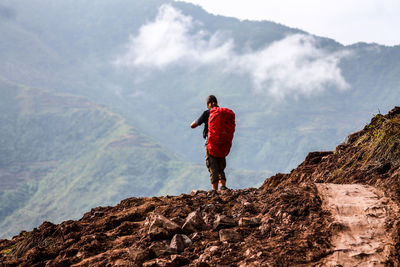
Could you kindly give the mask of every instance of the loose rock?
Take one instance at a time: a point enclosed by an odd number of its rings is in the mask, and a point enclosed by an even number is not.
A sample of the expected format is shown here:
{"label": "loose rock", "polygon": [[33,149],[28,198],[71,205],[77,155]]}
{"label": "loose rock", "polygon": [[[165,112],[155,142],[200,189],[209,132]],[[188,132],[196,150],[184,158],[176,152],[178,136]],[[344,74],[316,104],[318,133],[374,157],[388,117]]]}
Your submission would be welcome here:
{"label": "loose rock", "polygon": [[225,242],[240,242],[242,239],[242,235],[239,233],[234,229],[223,229],[219,231],[219,233],[220,241]]}
{"label": "loose rock", "polygon": [[184,251],[185,248],[190,246],[192,244],[192,240],[191,242],[190,238],[183,234],[176,234],[171,241],[170,246],[170,248],[180,252]]}
{"label": "loose rock", "polygon": [[217,217],[214,222],[214,229],[219,230],[219,229],[235,227],[236,226],[236,222],[231,218],[225,215],[217,215]]}
{"label": "loose rock", "polygon": [[240,227],[255,227],[260,225],[261,223],[261,219],[256,217],[252,218],[243,217],[239,219],[239,223],[238,223]]}
{"label": "loose rock", "polygon": [[206,228],[205,222],[203,220],[200,212],[196,211],[194,211],[188,215],[185,222],[182,227],[185,233],[191,233],[196,231],[200,231]]}
{"label": "loose rock", "polygon": [[170,237],[177,233],[180,233],[182,230],[179,225],[163,216],[159,214],[158,214],[151,216],[150,221],[149,234],[152,239],[165,239]]}

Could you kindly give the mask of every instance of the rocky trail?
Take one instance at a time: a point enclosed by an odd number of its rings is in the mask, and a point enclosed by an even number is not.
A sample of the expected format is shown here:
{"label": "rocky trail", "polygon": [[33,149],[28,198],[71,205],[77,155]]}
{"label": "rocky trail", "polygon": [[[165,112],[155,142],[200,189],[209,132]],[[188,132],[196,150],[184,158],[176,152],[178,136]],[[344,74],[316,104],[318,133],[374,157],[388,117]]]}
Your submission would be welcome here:
{"label": "rocky trail", "polygon": [[29,232],[24,231],[10,240],[0,240],[0,266],[142,266],[146,267],[161,266],[167,267],[182,266],[206,267],[211,266],[393,266],[400,266],[400,218],[399,214],[400,196],[400,107],[396,107],[386,115],[377,115],[360,131],[352,134],[333,151],[311,152],[297,168],[286,174],[277,174],[266,179],[262,187],[236,190],[212,191],[193,190],[190,194],[144,198],[130,198],[113,207],[97,207],[88,212],[79,220],[71,220],[56,224],[46,222]]}
{"label": "rocky trail", "polygon": [[323,200],[323,207],[327,209],[331,214],[334,220],[332,227],[334,230],[332,237],[332,254],[321,261],[322,265],[327,266],[383,266],[389,257],[391,249],[394,245],[390,232],[385,226],[392,216],[396,217],[399,215],[397,206],[388,198],[384,196],[383,192],[371,186],[359,184],[331,184],[323,183],[317,185],[318,192]]}

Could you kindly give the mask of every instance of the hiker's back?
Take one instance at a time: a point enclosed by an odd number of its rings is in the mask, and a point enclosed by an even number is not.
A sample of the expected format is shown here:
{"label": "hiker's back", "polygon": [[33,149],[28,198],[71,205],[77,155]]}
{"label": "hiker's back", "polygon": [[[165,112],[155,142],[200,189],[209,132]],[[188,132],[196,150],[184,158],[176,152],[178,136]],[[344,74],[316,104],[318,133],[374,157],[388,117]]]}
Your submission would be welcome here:
{"label": "hiker's back", "polygon": [[235,115],[233,111],[227,108],[213,107],[210,111],[208,122],[208,140],[207,145],[208,151],[212,156],[217,157],[225,157],[229,154],[232,144],[235,128]]}

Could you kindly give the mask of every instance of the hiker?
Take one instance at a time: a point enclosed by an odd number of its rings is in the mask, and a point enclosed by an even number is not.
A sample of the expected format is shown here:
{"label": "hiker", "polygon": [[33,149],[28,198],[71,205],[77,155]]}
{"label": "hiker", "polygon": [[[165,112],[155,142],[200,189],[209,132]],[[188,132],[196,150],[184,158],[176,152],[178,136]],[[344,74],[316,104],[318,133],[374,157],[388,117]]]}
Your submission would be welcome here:
{"label": "hiker", "polygon": [[[219,108],[217,98],[213,95],[207,96],[207,110],[203,112],[199,118],[191,123],[191,128],[195,128],[204,123],[203,136],[205,140],[205,153],[206,165],[209,171],[213,191],[214,190],[218,190],[218,185],[221,184],[220,190],[226,190],[226,178],[224,170],[226,166],[226,156],[228,155],[232,142],[233,134],[235,127],[235,116],[233,112],[226,108]],[[219,133],[221,131],[220,127],[225,127],[223,133],[229,132],[228,137],[224,136],[222,142]],[[209,134],[209,117],[211,124],[212,130]],[[212,113],[211,118],[210,117],[210,112]],[[215,142],[217,138],[219,141]]]}

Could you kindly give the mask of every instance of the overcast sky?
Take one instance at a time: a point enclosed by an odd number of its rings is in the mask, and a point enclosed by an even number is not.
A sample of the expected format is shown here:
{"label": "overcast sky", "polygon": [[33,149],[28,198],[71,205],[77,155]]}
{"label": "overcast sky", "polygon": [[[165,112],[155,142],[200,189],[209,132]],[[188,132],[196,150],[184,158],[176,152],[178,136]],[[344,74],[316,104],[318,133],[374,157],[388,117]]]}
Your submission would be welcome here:
{"label": "overcast sky", "polygon": [[241,19],[260,20],[267,20],[276,22],[287,26],[301,29],[313,34],[334,39],[342,44],[347,45],[361,41],[372,43],[372,42],[389,46],[400,45],[400,0],[290,0],[184,0],[201,6],[210,13],[234,17]]}

